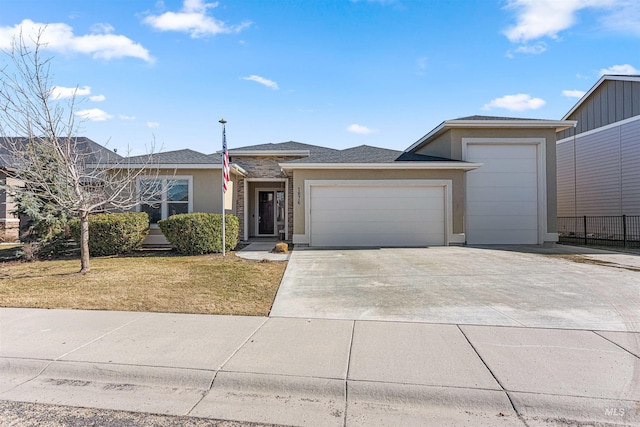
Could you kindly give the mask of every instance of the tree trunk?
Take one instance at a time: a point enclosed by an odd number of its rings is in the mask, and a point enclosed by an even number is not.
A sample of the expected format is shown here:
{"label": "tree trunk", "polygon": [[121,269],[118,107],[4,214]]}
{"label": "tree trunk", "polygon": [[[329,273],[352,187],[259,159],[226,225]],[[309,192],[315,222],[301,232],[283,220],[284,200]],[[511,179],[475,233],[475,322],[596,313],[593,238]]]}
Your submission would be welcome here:
{"label": "tree trunk", "polygon": [[81,268],[80,273],[90,272],[89,247],[88,243],[89,237],[89,220],[87,212],[82,212],[80,220],[81,232],[80,246],[81,252]]}

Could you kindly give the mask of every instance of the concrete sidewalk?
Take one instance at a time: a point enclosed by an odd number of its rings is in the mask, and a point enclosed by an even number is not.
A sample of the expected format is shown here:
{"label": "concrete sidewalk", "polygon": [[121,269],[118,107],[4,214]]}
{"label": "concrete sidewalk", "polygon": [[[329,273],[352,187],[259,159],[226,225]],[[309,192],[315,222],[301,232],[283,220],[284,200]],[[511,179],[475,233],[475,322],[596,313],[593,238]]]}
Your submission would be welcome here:
{"label": "concrete sidewalk", "polygon": [[32,402],[289,425],[337,426],[432,425],[555,425],[571,421],[605,423],[615,425],[640,425],[640,333],[369,321],[242,317],[147,313],[1,308],[0,313],[0,400]]}

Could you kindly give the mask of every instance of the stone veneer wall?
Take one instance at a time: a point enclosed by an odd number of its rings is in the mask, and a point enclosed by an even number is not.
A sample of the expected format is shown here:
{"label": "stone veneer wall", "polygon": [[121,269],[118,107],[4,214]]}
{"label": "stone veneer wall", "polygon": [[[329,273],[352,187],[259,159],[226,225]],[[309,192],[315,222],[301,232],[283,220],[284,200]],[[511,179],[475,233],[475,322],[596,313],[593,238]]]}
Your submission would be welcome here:
{"label": "stone veneer wall", "polygon": [[2,221],[0,224],[0,243],[11,242],[17,242],[19,239],[19,222],[6,222]]}
{"label": "stone veneer wall", "polygon": [[[293,178],[285,176],[278,163],[294,160],[301,157],[281,156],[232,156],[230,162],[235,163],[248,172],[246,178],[286,178],[288,182],[287,207],[288,215],[287,219],[288,223],[288,229],[287,233],[290,241],[292,239],[293,233]],[[240,223],[241,236],[243,236],[245,219],[244,216],[244,188],[245,178],[239,177],[237,184],[237,193],[236,210]]]}

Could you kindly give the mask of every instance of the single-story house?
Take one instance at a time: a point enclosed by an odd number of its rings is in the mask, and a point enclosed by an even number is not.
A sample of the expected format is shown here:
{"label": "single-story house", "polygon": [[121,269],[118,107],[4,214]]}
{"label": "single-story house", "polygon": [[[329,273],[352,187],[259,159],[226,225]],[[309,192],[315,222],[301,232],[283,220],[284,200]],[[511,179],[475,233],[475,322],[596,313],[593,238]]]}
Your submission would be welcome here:
{"label": "single-story house", "polygon": [[559,131],[557,135],[558,217],[640,215],[640,75],[604,75],[598,81],[562,119],[578,122],[576,127]]}
{"label": "single-story house", "polygon": [[[572,127],[575,123],[567,120],[544,120],[473,116],[443,122],[404,151],[362,146],[341,150],[294,142],[261,144],[230,149],[231,185],[224,198],[225,212],[238,215],[241,225],[241,239],[268,236],[317,247],[340,246],[417,246],[463,244],[539,244],[557,240],[556,133]],[[179,212],[221,212],[223,203],[220,153],[208,155],[189,150],[179,150],[154,156],[161,170],[153,185],[171,188],[153,209],[139,206],[151,214],[152,222]],[[166,243],[157,227],[153,227],[147,243]],[[129,167],[134,167],[145,158],[130,158]],[[140,186],[151,185],[141,179]]]}

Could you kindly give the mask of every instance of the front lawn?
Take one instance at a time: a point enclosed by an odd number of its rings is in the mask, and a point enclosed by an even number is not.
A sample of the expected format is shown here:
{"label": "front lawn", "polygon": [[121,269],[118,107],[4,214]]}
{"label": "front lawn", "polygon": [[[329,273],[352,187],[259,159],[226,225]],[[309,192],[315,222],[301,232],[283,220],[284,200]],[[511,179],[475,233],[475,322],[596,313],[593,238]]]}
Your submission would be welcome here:
{"label": "front lawn", "polygon": [[0,307],[52,308],[216,314],[267,316],[286,266],[286,262],[253,262],[236,257],[233,252],[226,255],[179,256],[167,251],[145,251],[129,256],[91,258],[91,273],[79,274],[79,259],[27,262],[5,262],[0,264]]}

